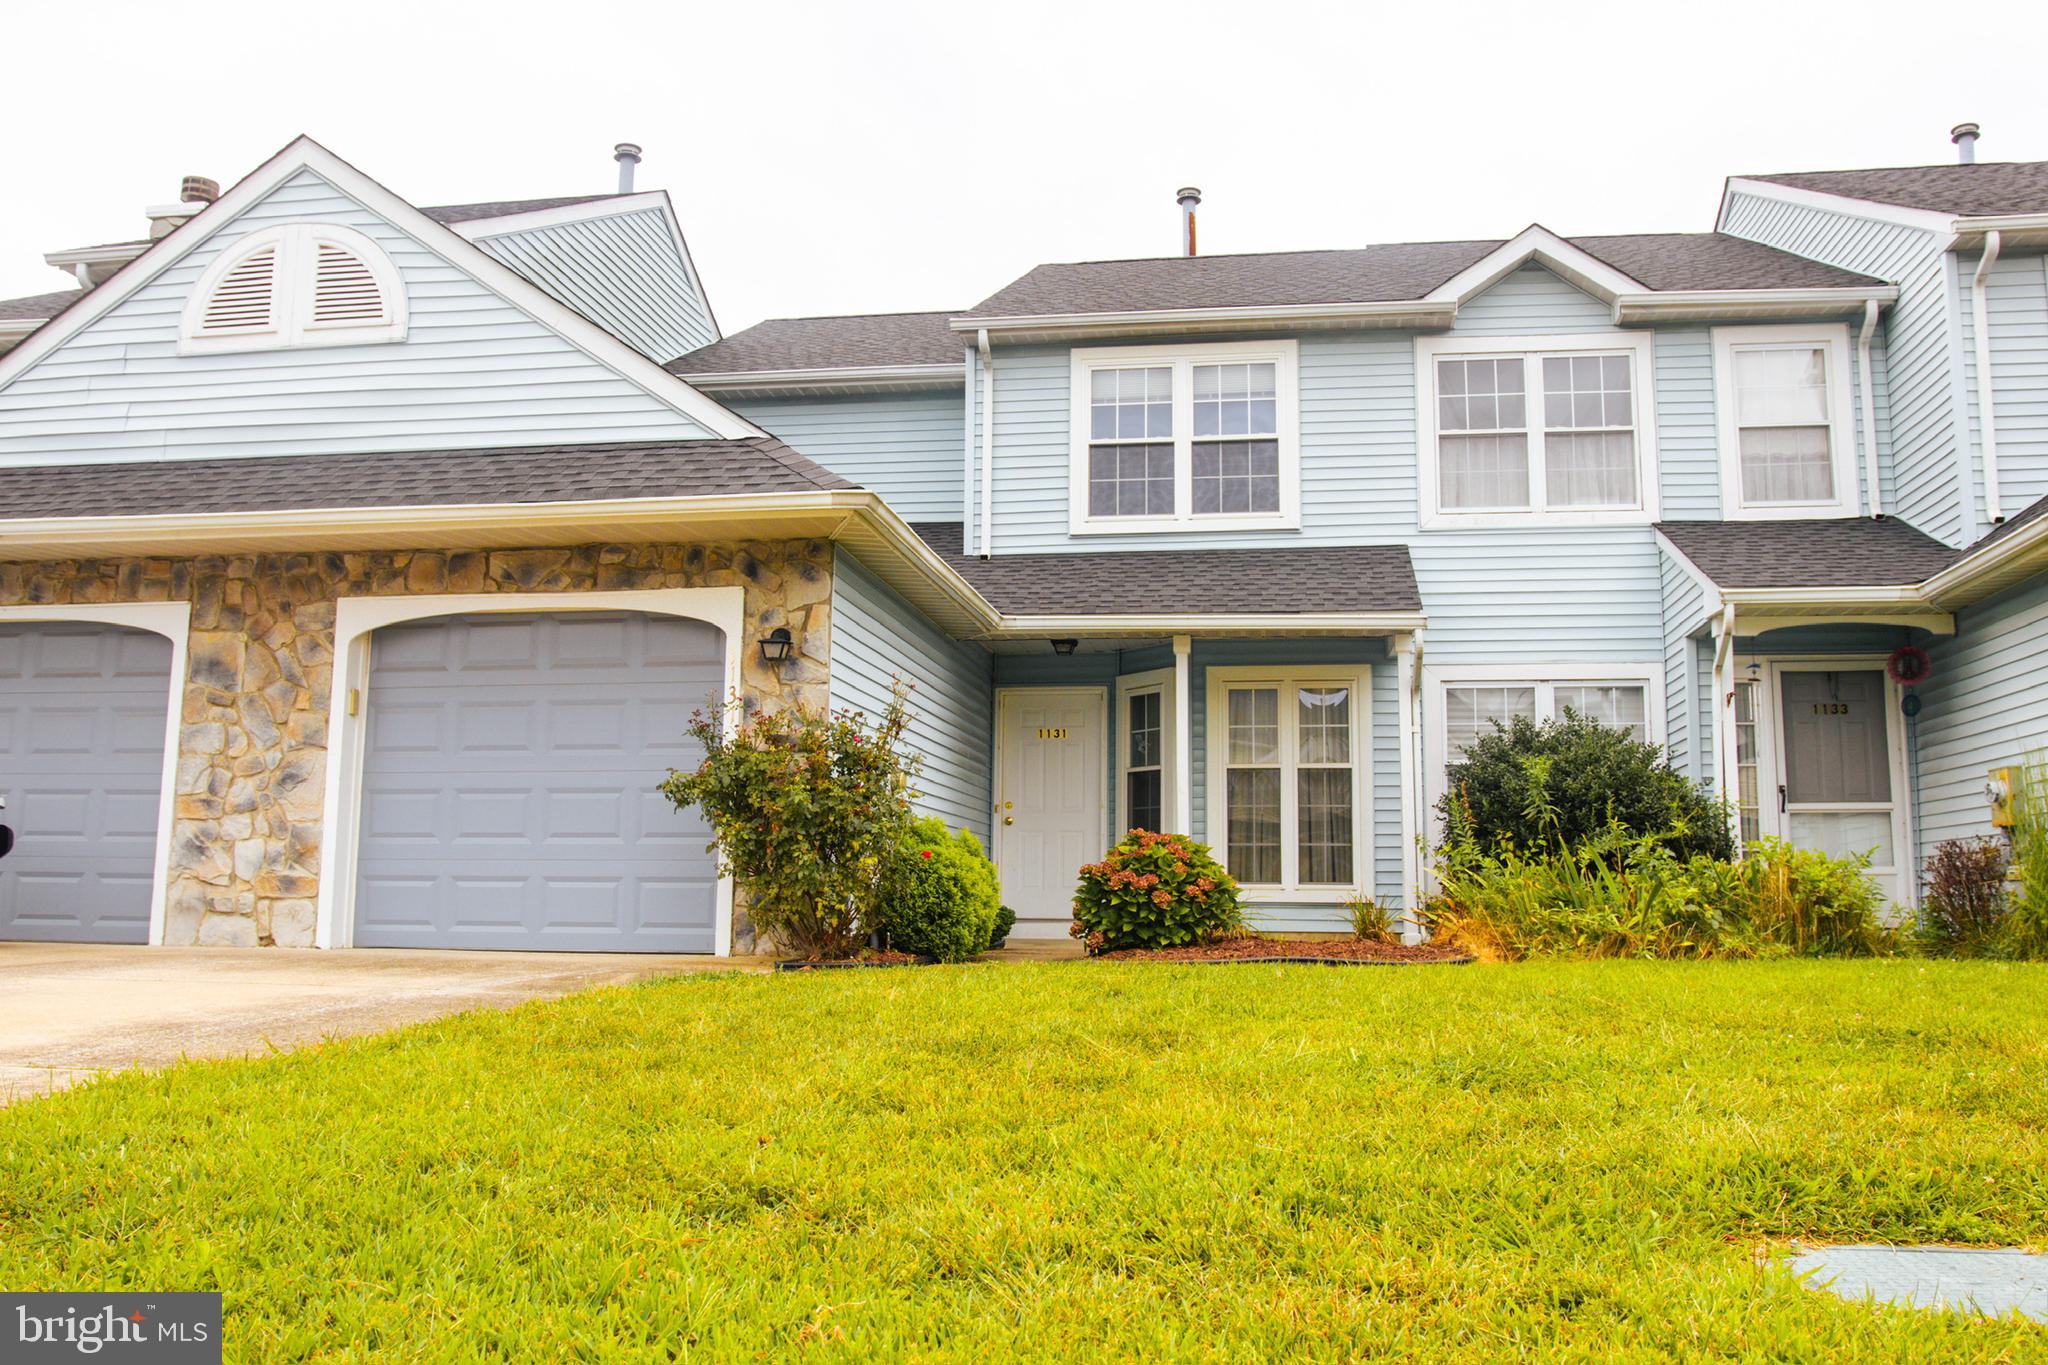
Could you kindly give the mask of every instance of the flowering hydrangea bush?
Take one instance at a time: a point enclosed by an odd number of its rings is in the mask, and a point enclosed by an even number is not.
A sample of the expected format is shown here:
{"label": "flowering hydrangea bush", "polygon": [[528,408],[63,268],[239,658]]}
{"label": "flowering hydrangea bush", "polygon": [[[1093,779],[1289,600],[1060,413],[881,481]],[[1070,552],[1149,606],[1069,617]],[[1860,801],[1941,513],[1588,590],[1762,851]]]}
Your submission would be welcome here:
{"label": "flowering hydrangea bush", "polygon": [[1186,836],[1133,830],[1100,861],[1082,867],[1075,897],[1072,936],[1082,939],[1091,954],[1126,948],[1168,948],[1205,942],[1243,927],[1238,885],[1215,859],[1210,849]]}

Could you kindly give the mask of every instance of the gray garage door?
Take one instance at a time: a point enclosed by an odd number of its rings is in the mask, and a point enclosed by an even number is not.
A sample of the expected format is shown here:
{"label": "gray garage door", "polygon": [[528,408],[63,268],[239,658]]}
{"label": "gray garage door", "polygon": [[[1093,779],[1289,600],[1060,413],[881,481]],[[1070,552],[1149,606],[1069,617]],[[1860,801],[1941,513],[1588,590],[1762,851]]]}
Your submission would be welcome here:
{"label": "gray garage door", "polygon": [[118,627],[83,623],[0,625],[0,793],[7,801],[0,820],[16,830],[17,846],[0,864],[0,939],[127,943],[146,942],[156,858],[172,646],[163,636]]}
{"label": "gray garage door", "polygon": [[635,613],[521,613],[447,617],[386,628],[372,636],[354,937],[359,946],[712,952],[716,883],[706,827],[695,812],[678,813],[655,789],[670,767],[692,766],[702,755],[684,734],[689,715],[716,699],[722,684],[722,634],[707,624]]}

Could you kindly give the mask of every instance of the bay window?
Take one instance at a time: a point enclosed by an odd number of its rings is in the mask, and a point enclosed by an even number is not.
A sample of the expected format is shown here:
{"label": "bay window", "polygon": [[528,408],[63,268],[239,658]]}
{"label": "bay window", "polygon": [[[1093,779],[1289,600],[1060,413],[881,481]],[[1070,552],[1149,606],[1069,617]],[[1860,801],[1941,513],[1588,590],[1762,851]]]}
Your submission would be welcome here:
{"label": "bay window", "polygon": [[1714,329],[1715,368],[1723,474],[1724,515],[1730,518],[1855,516],[1858,506],[1846,326],[1727,327]]}
{"label": "bay window", "polygon": [[1439,525],[1510,525],[1532,520],[1641,521],[1654,511],[1654,426],[1648,392],[1650,339],[1633,333],[1519,338],[1421,338],[1417,344],[1424,522]]}
{"label": "bay window", "polygon": [[1344,666],[1284,669],[1216,668],[1210,669],[1210,832],[1230,873],[1251,892],[1339,900],[1367,882],[1370,858],[1365,810],[1369,669]]}
{"label": "bay window", "polygon": [[1296,346],[1294,341],[1177,346],[1109,347],[1073,351],[1071,530],[1077,534],[1213,529],[1271,529],[1298,526]]}

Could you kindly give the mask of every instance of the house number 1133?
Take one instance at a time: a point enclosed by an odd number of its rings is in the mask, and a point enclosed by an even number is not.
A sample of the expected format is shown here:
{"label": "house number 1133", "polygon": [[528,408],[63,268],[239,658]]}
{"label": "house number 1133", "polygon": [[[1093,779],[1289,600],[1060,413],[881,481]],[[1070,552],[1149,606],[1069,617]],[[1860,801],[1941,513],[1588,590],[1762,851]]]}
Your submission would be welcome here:
{"label": "house number 1133", "polygon": [[1812,713],[1818,715],[1847,715],[1851,712],[1849,703],[1832,702],[1830,703],[1812,703]]}
{"label": "house number 1133", "polygon": [[1037,738],[1041,740],[1065,740],[1069,735],[1069,727],[1038,727],[1037,732]]}

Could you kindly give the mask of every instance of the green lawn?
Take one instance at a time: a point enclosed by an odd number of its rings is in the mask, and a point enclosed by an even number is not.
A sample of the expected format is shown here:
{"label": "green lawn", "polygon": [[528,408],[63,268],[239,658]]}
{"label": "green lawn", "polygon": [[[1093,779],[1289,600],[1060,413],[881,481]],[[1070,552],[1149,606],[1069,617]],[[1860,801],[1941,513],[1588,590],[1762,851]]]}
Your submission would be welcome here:
{"label": "green lawn", "polygon": [[670,979],[270,1058],[122,1077],[0,1112],[0,1288],[221,1288],[230,1359],[666,1359],[1494,1357],[2021,1360],[2048,1358],[2048,1327],[1876,1309],[1808,1292],[1758,1254],[1784,1239],[2048,1243],[2048,969],[1887,961],[1419,968],[1173,967],[1070,963]]}

